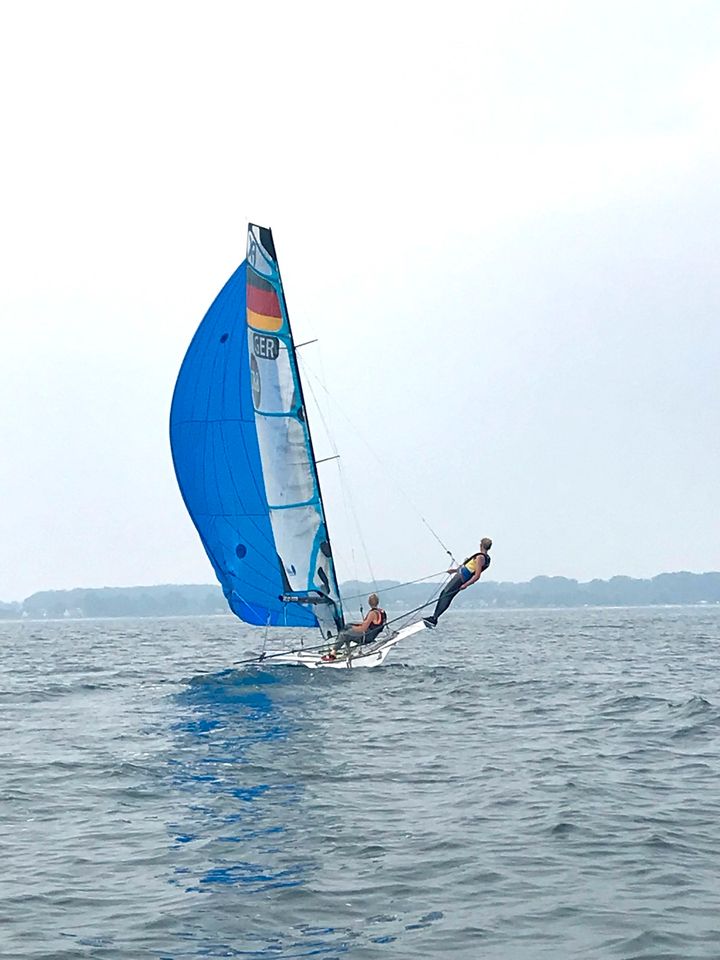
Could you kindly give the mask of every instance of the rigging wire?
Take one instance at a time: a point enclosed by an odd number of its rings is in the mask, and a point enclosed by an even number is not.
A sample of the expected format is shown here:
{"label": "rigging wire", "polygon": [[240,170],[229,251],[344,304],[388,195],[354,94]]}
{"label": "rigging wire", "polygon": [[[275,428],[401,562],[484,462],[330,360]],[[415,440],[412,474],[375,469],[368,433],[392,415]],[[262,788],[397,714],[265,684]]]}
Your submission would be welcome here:
{"label": "rigging wire", "polygon": [[374,586],[377,581],[370,558],[366,543],[362,533],[362,529],[355,509],[351,486],[347,479],[346,475],[341,462],[338,462],[338,469],[341,479],[341,486],[343,489],[343,493],[347,492],[350,512],[351,512],[362,548],[364,556]]}
{"label": "rigging wire", "polygon": [[[346,522],[350,528],[350,513],[347,492],[342,480],[340,457],[334,438],[334,434],[325,418],[322,408],[319,403],[312,384],[308,379],[306,374],[305,380],[309,393],[313,400],[316,412],[323,426],[326,436],[334,455],[331,459],[337,460],[338,471],[340,472],[341,480],[340,486]],[[358,567],[354,544],[354,540],[351,540],[350,549],[351,567],[357,578]],[[296,360],[299,369],[306,373],[306,364],[296,352]],[[344,603],[344,599],[340,593],[339,581],[338,583],[338,592],[341,597],[341,602]]]}
{"label": "rigging wire", "polygon": [[[405,586],[412,585],[426,581],[438,576],[443,576],[447,573],[446,569],[432,574],[413,580],[387,587],[379,588],[383,595],[390,591],[398,589]],[[366,596],[366,592],[343,598],[348,601],[355,599],[363,598]],[[377,581],[373,580],[373,584],[377,584]]]}
{"label": "rigging wire", "polygon": [[[342,460],[338,458],[338,470],[340,478],[340,483],[345,509],[351,513],[367,566],[374,584],[376,580],[369,554],[362,532],[362,528],[358,519],[353,500],[351,486],[348,481],[342,466]],[[316,410],[324,428],[333,452],[339,456],[337,447],[332,434],[312,385],[307,376],[309,369],[306,363],[298,357],[298,362],[302,369],[311,396],[314,402]],[[330,399],[330,393],[317,375],[312,375]],[[355,566],[355,555],[354,548],[351,543],[351,555]]]}
{"label": "rigging wire", "polygon": [[[363,443],[367,447],[379,466],[388,472],[388,467],[380,458],[373,447],[365,438],[357,426],[350,418],[336,399],[313,371],[309,367],[306,362],[302,362],[303,370],[307,383],[308,377],[313,378],[327,395],[332,402],[333,408],[337,409],[346,421],[352,428]],[[409,497],[407,493],[397,481],[396,477],[393,477],[394,484],[403,496],[406,502],[416,514],[442,548],[456,566],[458,562],[451,551]]]}
{"label": "rigging wire", "polygon": [[423,604],[387,622],[393,623],[410,618],[414,614],[428,606],[435,604],[438,597],[442,590],[449,581],[451,577],[447,576],[445,580],[439,585],[434,585],[433,590],[430,595],[430,598]]}
{"label": "rigging wire", "polygon": [[[301,646],[288,650],[279,651],[275,653],[266,653],[265,650],[258,656],[234,662],[234,666],[262,663],[289,654],[303,652],[314,652],[329,648],[333,644],[327,640],[320,644],[306,647],[301,639]],[[415,614],[429,606],[434,605],[438,596],[450,578],[449,575],[442,583],[433,585],[433,589],[429,599],[422,604],[393,618],[387,620],[386,627],[401,621],[406,621]],[[399,584],[395,587],[387,589],[394,589],[412,583],[422,582],[438,574],[431,574],[424,578],[404,584]]]}
{"label": "rigging wire", "polygon": [[[348,493],[344,479],[341,462],[333,434],[325,418],[312,385],[306,378],[308,389],[315,405],[315,409],[325,430],[326,435],[332,450],[336,454],[338,474],[340,479],[340,487],[346,524],[348,529],[352,529],[352,521],[351,516],[355,511],[351,511]],[[350,560],[353,573],[357,580],[359,567],[355,547],[355,540],[353,536],[350,541]],[[345,598],[341,596],[341,601],[345,604]],[[341,589],[338,582],[338,591]],[[302,362],[298,359],[299,364]]]}
{"label": "rigging wire", "polygon": [[[264,663],[278,657],[287,656],[288,654],[304,652],[316,652],[328,648],[332,645],[331,641],[326,640],[321,644],[310,646],[304,646],[298,647],[288,650],[283,650],[273,654],[268,654],[262,653],[258,656],[233,662],[233,666]],[[435,603],[435,599],[431,599],[423,604],[392,619],[387,621],[386,626],[404,619]],[[433,590],[433,596],[438,590]]]}

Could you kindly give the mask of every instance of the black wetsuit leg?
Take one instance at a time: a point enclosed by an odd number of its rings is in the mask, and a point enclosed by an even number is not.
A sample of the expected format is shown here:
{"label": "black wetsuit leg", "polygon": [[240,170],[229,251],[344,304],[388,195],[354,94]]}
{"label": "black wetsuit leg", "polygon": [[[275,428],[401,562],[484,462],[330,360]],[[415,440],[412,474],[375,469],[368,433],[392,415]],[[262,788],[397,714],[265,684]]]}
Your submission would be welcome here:
{"label": "black wetsuit leg", "polygon": [[334,646],[336,653],[338,653],[345,647],[349,648],[351,642],[355,642],[360,643],[364,642],[365,634],[361,634],[348,629],[346,629],[340,633]]}
{"label": "black wetsuit leg", "polygon": [[465,582],[460,573],[456,573],[442,591],[439,597],[434,611],[431,620],[436,622],[439,617],[446,611],[462,587]]}

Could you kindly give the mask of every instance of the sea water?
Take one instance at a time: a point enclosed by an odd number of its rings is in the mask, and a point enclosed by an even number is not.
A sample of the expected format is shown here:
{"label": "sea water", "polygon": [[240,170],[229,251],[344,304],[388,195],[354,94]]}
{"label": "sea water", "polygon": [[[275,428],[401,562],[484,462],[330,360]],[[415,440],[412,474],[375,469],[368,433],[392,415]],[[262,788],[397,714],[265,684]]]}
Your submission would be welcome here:
{"label": "sea water", "polygon": [[0,956],[5,960],[264,958],[522,960],[532,958],[719,958],[720,941],[720,608],[448,612],[437,629],[409,639],[378,670],[308,670],[298,667],[232,666],[262,641],[262,634],[228,618],[1,623],[0,724],[2,751],[0,814]]}

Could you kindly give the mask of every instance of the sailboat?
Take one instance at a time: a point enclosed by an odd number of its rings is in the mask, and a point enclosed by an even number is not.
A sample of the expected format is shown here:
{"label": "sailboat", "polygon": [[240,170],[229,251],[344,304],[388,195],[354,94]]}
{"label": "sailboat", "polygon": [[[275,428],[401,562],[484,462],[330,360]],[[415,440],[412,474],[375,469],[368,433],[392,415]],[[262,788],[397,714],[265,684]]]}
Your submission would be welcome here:
{"label": "sailboat", "polygon": [[382,664],[395,644],[425,628],[421,620],[330,660],[327,655],[333,640],[346,625],[296,353],[271,229],[249,223],[246,257],[219,293],[196,332],[179,371],[171,406],[170,437],[175,474],[186,506],[232,613],[247,623],[265,627],[318,628],[322,642],[262,656],[270,662],[319,668],[373,667]]}

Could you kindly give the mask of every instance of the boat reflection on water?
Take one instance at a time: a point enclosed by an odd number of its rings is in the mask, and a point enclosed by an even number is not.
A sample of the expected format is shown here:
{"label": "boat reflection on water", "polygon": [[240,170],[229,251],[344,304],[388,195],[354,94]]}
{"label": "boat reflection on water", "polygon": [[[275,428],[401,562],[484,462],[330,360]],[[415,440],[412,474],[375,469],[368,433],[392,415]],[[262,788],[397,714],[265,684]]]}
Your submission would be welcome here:
{"label": "boat reflection on water", "polygon": [[[273,749],[292,737],[293,723],[283,705],[272,695],[279,681],[268,672],[253,671],[246,674],[226,672],[192,681],[180,698],[192,715],[175,729],[186,736],[186,749],[175,760],[179,780],[187,787],[191,822],[177,825],[177,841],[180,845],[202,840],[207,867],[195,878],[196,890],[208,884],[241,883],[262,890],[299,884],[308,864],[288,855],[287,844],[282,842],[288,823],[295,819],[302,791],[291,775],[278,767]],[[254,856],[238,860],[238,845]]]}
{"label": "boat reflection on water", "polygon": [[321,916],[316,895],[307,883],[319,867],[313,855],[314,835],[323,827],[306,801],[301,772],[304,754],[318,752],[302,717],[308,710],[311,690],[306,672],[289,668],[270,671],[228,671],[192,679],[177,699],[183,718],[175,725],[170,769],[179,803],[175,820],[167,825],[172,839],[172,885],[185,895],[173,904],[175,932],[188,947],[167,953],[167,957],[228,956],[339,956],[355,936],[350,930],[316,925],[308,921]]}

